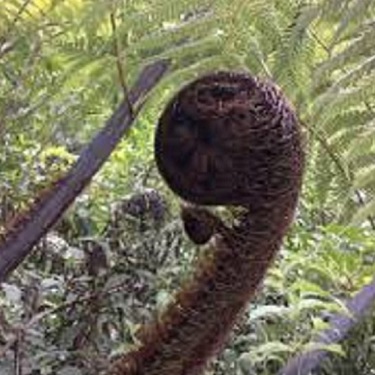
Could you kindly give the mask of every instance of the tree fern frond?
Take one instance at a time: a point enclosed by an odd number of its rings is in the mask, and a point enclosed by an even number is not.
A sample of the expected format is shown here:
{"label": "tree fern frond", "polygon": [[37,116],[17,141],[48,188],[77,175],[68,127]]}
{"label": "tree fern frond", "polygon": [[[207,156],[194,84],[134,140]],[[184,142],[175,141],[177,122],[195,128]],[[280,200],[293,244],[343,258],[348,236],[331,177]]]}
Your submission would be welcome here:
{"label": "tree fern frond", "polygon": [[339,69],[344,69],[350,64],[355,63],[360,57],[365,56],[372,56],[375,48],[375,28],[369,28],[363,32],[360,36],[353,40],[340,52],[332,57],[331,57],[321,64],[315,72],[314,77],[315,82],[319,82],[323,76],[328,76],[332,72]]}
{"label": "tree fern frond", "polygon": [[[128,4],[126,8],[119,7],[118,12],[120,31],[123,37],[124,46],[137,42],[142,38],[146,37],[166,29],[169,27],[180,26],[186,23],[190,23],[206,16],[210,8],[207,0],[197,0],[189,1],[185,0],[170,2],[159,1],[140,2],[134,2],[130,7]],[[96,0],[87,3],[85,11],[82,13],[86,16],[79,23],[88,27],[87,34],[92,35],[97,35],[97,30],[108,25],[109,15],[117,9],[113,6],[109,8],[107,0]]]}
{"label": "tree fern frond", "polygon": [[327,144],[333,149],[336,155],[339,155],[341,165],[347,170],[354,170],[350,175],[355,175],[358,169],[372,163],[372,156],[369,161],[369,154],[375,151],[375,135],[373,129],[365,131],[369,126],[374,125],[374,121],[365,124],[357,123],[343,127],[343,126],[331,134],[325,136]]}
{"label": "tree fern frond", "polygon": [[348,108],[360,108],[364,106],[364,103],[375,95],[375,74],[368,76],[364,82],[361,82],[359,86],[354,88],[340,89],[335,88],[327,90],[327,92],[318,97],[315,102],[313,108],[314,118],[316,122],[321,121],[326,121],[330,118],[337,116],[340,112],[344,112],[348,110]]}
{"label": "tree fern frond", "polygon": [[332,137],[335,133],[341,131],[341,129],[352,128],[354,127],[358,130],[357,126],[361,126],[370,120],[372,116],[364,105],[360,108],[356,107],[352,108],[352,107],[346,109],[345,111],[339,112],[335,115],[331,113],[321,119],[321,120],[318,124],[320,129],[324,129],[328,137]]}
{"label": "tree fern frond", "polygon": [[23,14],[26,9],[30,4],[30,1],[20,0],[7,0],[3,3],[2,7],[1,12],[2,13],[7,16],[9,20],[13,20],[20,18]]}
{"label": "tree fern frond", "polygon": [[129,46],[129,54],[137,54],[145,58],[147,57],[159,55],[171,49],[193,42],[195,42],[204,37],[211,35],[216,35],[219,27],[219,19],[212,17],[206,18],[176,26],[170,29],[160,29],[159,31],[140,39],[135,43]]}
{"label": "tree fern frond", "polygon": [[356,172],[354,181],[353,186],[356,189],[360,189],[367,188],[371,185],[375,185],[375,167],[374,165],[370,165],[362,168]]}
{"label": "tree fern frond", "polygon": [[347,72],[337,79],[335,83],[331,86],[332,90],[335,90],[339,88],[344,88],[348,86],[365,77],[363,76],[369,75],[375,68],[375,54],[361,62],[360,62],[354,66],[354,68]]}
{"label": "tree fern frond", "polygon": [[354,126],[348,127],[342,127],[332,134],[326,136],[327,142],[329,144],[333,146],[341,151],[340,154],[343,154],[347,149],[348,145],[353,138],[357,134],[358,130],[357,124],[352,125]]}
{"label": "tree fern frond", "polygon": [[322,10],[322,15],[323,19],[336,20],[341,18],[343,13],[348,6],[351,0],[324,0],[321,6]]}
{"label": "tree fern frond", "polygon": [[153,23],[160,24],[166,21],[177,21],[182,22],[196,20],[203,16],[205,16],[213,11],[214,5],[212,1],[208,0],[184,0],[171,2],[167,2],[163,0],[156,0],[149,6],[148,11],[149,16],[148,17],[152,19]]}
{"label": "tree fern frond", "polygon": [[370,16],[363,20],[353,32],[349,34],[346,40],[353,40],[359,38],[364,34],[374,29],[375,23],[374,17],[371,15],[375,10],[375,9],[374,9],[370,11]]}
{"label": "tree fern frond", "polygon": [[259,0],[249,2],[246,6],[242,8],[240,17],[247,18],[249,23],[256,29],[261,37],[261,42],[264,46],[264,50],[270,53],[278,48],[282,43],[282,24],[276,8],[273,3]]}
{"label": "tree fern frond", "polygon": [[368,217],[373,217],[375,214],[375,199],[373,199],[368,202],[367,202],[361,207],[357,210],[351,219],[351,224],[354,225],[359,225],[366,221]]}
{"label": "tree fern frond", "polygon": [[[162,84],[162,99],[183,82],[209,70],[228,69],[249,70],[254,74],[270,77],[278,83],[298,109],[299,116],[310,126],[310,154],[314,184],[319,191],[321,207],[339,211],[353,203],[353,186],[362,186],[368,203],[374,197],[372,180],[367,184],[357,172],[371,166],[374,159],[373,115],[375,99],[375,34],[374,9],[369,0],[318,0],[314,1],[294,0],[168,0],[31,0],[16,27],[11,27],[13,20],[26,0],[0,0],[0,32],[8,43],[17,37],[17,46],[12,53],[1,56],[3,39],[0,40],[1,72],[0,81],[1,95],[10,93],[17,106],[14,112],[8,110],[13,104],[10,99],[0,107],[7,124],[15,125],[11,131],[14,137],[24,129],[36,132],[42,126],[33,109],[36,105],[44,124],[51,120],[64,134],[73,134],[72,126],[66,126],[68,115],[77,123],[86,124],[78,137],[86,137],[95,127],[99,118],[119,100],[120,91],[118,61],[123,68],[123,78],[128,84],[145,61],[168,57],[172,62],[170,74]],[[25,68],[35,45],[40,48],[36,54],[38,61]],[[43,103],[46,86],[51,104]],[[83,109],[79,112],[78,105],[71,105],[69,100],[77,100]],[[116,22],[116,30],[111,26],[111,16]],[[55,111],[64,115],[54,117]]]}
{"label": "tree fern frond", "polygon": [[177,67],[163,80],[163,84],[167,87],[179,87],[183,83],[196,77],[202,74],[221,69],[247,71],[247,68],[243,61],[241,56],[223,54],[206,57],[202,59],[198,59],[197,61],[190,65],[181,67]]}
{"label": "tree fern frond", "polygon": [[48,0],[44,1],[28,0],[3,0],[0,9],[0,32],[3,38],[9,38],[10,35],[16,35],[19,37],[23,32],[27,33],[31,29],[39,29],[43,28],[43,22],[54,5]]}
{"label": "tree fern frond", "polygon": [[359,23],[369,16],[368,11],[370,7],[374,5],[373,0],[355,0],[347,9],[340,21],[336,31],[333,37],[330,47],[332,49],[335,44],[339,41],[343,39],[344,35],[342,34],[349,33],[347,29],[359,27],[358,26]]}
{"label": "tree fern frond", "polygon": [[186,67],[197,62],[202,59],[204,59],[207,57],[212,57],[216,55],[221,55],[223,51],[223,42],[219,36],[209,36],[198,41],[181,46],[160,55],[159,58],[170,58],[174,60],[174,65],[177,67]]}
{"label": "tree fern frond", "polygon": [[355,162],[365,154],[375,151],[375,119],[373,119],[362,126],[362,131],[357,133],[352,139],[346,152],[345,157],[348,162]]}
{"label": "tree fern frond", "polygon": [[284,46],[287,47],[287,51],[283,50],[282,52],[287,52],[292,56],[298,53],[302,48],[307,46],[310,42],[309,35],[309,28],[319,15],[320,11],[319,7],[315,5],[305,5],[296,9],[296,13],[291,23],[287,27],[283,34]]}
{"label": "tree fern frond", "polygon": [[311,183],[313,187],[314,191],[315,198],[318,202],[320,207],[324,207],[330,196],[332,190],[335,177],[337,175],[337,171],[335,171],[334,165],[332,161],[331,155],[329,155],[323,147],[319,147],[314,150],[314,160],[319,160],[319,162],[314,165],[314,177]]}
{"label": "tree fern frond", "polygon": [[305,92],[304,88],[310,78],[311,64],[313,60],[315,42],[311,38],[309,32],[309,27],[315,20],[319,13],[319,8],[315,6],[302,6],[297,9],[292,23],[288,25],[282,35],[282,45],[276,50],[274,70],[275,79],[288,91],[288,86],[296,91],[297,87],[301,92]]}
{"label": "tree fern frond", "polygon": [[248,52],[245,57],[244,61],[250,71],[258,75],[262,75],[271,78],[272,76],[271,68],[268,65],[267,60],[267,56],[264,52],[263,47],[256,36],[251,36],[248,41]]}

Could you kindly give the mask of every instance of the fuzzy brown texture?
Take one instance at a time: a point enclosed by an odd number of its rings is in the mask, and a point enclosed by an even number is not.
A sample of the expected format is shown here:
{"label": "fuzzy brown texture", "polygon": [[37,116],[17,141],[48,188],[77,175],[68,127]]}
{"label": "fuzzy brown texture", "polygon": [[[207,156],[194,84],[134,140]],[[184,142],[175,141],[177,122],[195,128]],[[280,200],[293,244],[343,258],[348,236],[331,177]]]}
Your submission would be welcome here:
{"label": "fuzzy brown texture", "polygon": [[181,212],[181,218],[183,222],[184,229],[191,241],[198,245],[202,245],[208,242],[212,238],[215,233],[219,231],[223,224],[218,217],[209,211],[204,208],[186,204],[182,205]]}
{"label": "fuzzy brown texture", "polygon": [[[183,88],[169,104],[161,116],[156,134],[155,155],[160,172],[172,190],[185,200],[197,205],[238,205],[245,208],[234,226],[228,227],[217,217],[202,208],[189,208],[183,217],[189,235],[195,242],[204,243],[214,235],[211,247],[197,262],[194,276],[183,285],[168,308],[152,323],[144,327],[141,332],[141,344],[138,349],[122,356],[113,366],[108,375],[187,375],[200,374],[210,358],[221,349],[232,327],[259,285],[272,261],[293,218],[301,184],[304,158],[298,121],[291,107],[280,91],[273,83],[262,81],[245,74],[219,72],[202,77]],[[207,219],[208,230],[204,230],[203,225]]]}

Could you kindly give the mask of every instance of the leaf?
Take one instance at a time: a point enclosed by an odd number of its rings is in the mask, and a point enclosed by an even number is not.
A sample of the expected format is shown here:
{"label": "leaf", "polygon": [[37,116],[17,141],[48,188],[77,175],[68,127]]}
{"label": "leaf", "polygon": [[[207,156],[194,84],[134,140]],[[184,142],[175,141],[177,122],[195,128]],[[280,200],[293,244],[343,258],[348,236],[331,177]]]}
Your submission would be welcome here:
{"label": "leaf", "polygon": [[21,302],[22,295],[22,291],[15,285],[6,283],[2,283],[1,286],[5,294],[6,299],[15,304],[17,304]]}
{"label": "leaf", "polygon": [[59,375],[81,375],[83,374],[81,370],[77,367],[73,366],[66,366],[59,370],[58,370],[56,374]]}
{"label": "leaf", "polygon": [[327,351],[331,353],[337,354],[341,356],[345,356],[345,353],[341,345],[337,344],[328,344],[313,342],[312,342],[305,344],[302,348],[302,352],[310,352],[324,350],[322,351]]}
{"label": "leaf", "polygon": [[329,302],[317,299],[309,298],[305,298],[301,300],[300,300],[297,305],[297,311],[302,312],[300,311],[307,310],[320,310],[332,312],[336,312],[340,313],[343,312],[343,307],[339,305],[335,302]]}
{"label": "leaf", "polygon": [[268,360],[271,358],[276,359],[281,359],[280,355],[287,353],[292,353],[296,349],[292,345],[288,345],[283,343],[279,341],[272,341],[262,344],[255,348],[250,352],[244,353],[240,356],[239,361],[244,362],[250,362],[253,366],[258,363]]}
{"label": "leaf", "polygon": [[375,199],[372,199],[358,210],[352,218],[351,220],[351,224],[354,225],[358,225],[364,222],[369,216],[373,216],[375,213]]}
{"label": "leaf", "polygon": [[289,313],[291,309],[287,307],[283,306],[271,305],[262,305],[264,306],[257,307],[253,310],[251,310],[250,315],[250,321],[255,321],[259,319],[267,318],[272,317],[283,317]]}
{"label": "leaf", "polygon": [[325,290],[319,285],[303,279],[302,279],[295,281],[291,287],[291,291],[300,293],[303,297],[310,296],[326,297],[330,296],[330,292],[326,290]]}

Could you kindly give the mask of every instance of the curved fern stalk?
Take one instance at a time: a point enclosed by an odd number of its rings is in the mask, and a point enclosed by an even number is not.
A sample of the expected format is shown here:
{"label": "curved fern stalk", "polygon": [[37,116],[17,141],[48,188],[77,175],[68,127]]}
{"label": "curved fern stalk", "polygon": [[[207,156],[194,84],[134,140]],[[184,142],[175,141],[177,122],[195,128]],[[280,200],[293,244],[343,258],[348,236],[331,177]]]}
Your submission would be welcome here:
{"label": "curved fern stalk", "polygon": [[[183,209],[182,216],[186,232],[192,241],[198,244],[208,243],[209,249],[197,260],[194,275],[181,286],[174,299],[156,319],[141,328],[138,335],[139,345],[132,351],[122,354],[106,374],[111,375],[200,375],[212,357],[221,350],[234,324],[257,289],[274,258],[293,219],[303,175],[304,151],[299,122],[291,106],[278,88],[271,81],[263,81],[246,74],[222,71],[202,76],[181,89],[166,107],[159,121],[155,138],[155,158],[160,173],[171,190],[189,204]],[[238,219],[232,226],[227,226],[220,218],[202,207],[224,205],[242,207]]]}

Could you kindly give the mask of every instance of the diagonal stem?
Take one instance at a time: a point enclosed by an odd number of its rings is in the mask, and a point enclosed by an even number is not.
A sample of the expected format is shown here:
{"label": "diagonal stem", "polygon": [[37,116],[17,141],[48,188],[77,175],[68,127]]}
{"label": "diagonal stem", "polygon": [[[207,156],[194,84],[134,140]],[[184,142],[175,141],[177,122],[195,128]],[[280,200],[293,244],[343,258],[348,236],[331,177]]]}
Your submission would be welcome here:
{"label": "diagonal stem", "polygon": [[[23,222],[20,229],[6,236],[5,240],[0,245],[0,282],[4,281],[7,277],[23,260],[31,251],[33,247],[40,239],[56,222],[98,171],[122,138],[127,133],[135,118],[130,112],[126,103],[122,102],[115,111],[102,129],[85,148],[76,162],[61,181],[50,192],[31,208]],[[144,67],[137,81],[129,94],[129,100],[133,108],[136,103],[135,114],[139,112],[145,100],[146,96],[156,85],[168,68],[169,63],[165,61],[159,61]]]}
{"label": "diagonal stem", "polygon": [[[315,342],[327,345],[335,344],[343,340],[351,329],[367,314],[372,306],[373,306],[375,298],[375,277],[372,282],[364,287],[350,300],[346,304],[349,314],[335,314],[330,320],[330,328],[326,329],[315,338]],[[277,375],[306,375],[320,366],[321,362],[328,356],[329,352],[325,350],[315,350],[300,354],[290,359],[286,365]]]}

